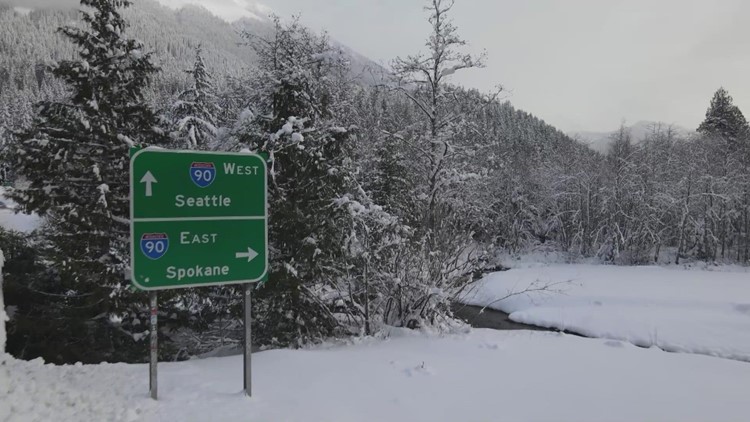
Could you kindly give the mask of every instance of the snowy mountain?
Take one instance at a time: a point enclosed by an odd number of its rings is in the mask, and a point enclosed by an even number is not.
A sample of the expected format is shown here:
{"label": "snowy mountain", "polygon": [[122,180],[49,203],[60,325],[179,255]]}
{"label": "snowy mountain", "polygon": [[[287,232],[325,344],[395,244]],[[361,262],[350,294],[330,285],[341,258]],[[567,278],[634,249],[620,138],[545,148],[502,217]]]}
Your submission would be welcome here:
{"label": "snowy mountain", "polygon": [[234,22],[243,19],[250,19],[260,21],[270,21],[269,16],[273,13],[273,9],[263,4],[253,1],[243,0],[157,0],[161,4],[175,10],[190,6],[196,6],[204,8],[216,16],[221,18],[229,22]]}
{"label": "snowy mountain", "polygon": [[[695,131],[675,125],[671,125],[666,123],[654,121],[640,121],[631,125],[626,125],[630,132],[633,141],[637,143],[642,140],[656,129],[660,127],[663,130],[670,128],[676,132],[678,136],[688,136]],[[577,139],[586,144],[591,148],[602,153],[606,152],[612,141],[613,135],[617,134],[619,128],[608,132],[590,132],[586,131],[570,133],[569,135]]]}
{"label": "snowy mountain", "polygon": [[[350,70],[353,76],[357,78],[362,84],[371,85],[380,81],[378,76],[388,72],[382,66],[338,40],[331,39],[331,44],[340,50],[347,58],[350,64]],[[239,32],[246,31],[257,35],[265,34],[270,35],[273,29],[272,22],[269,18],[260,19],[252,17],[243,17],[232,22],[230,26]]]}
{"label": "snowy mountain", "polygon": [[[242,0],[208,1],[188,0],[134,0],[134,7],[124,10],[124,15],[130,23],[129,33],[135,36],[154,52],[156,61],[163,71],[157,86],[171,92],[178,92],[181,88],[174,83],[185,80],[184,71],[192,66],[195,47],[201,45],[211,71],[223,81],[223,76],[233,76],[254,65],[256,58],[253,50],[244,45],[240,32],[245,31],[258,35],[269,35],[273,29],[273,23],[269,16],[273,10],[261,4]],[[73,23],[77,18],[77,2],[55,3],[54,7],[36,9],[13,7],[14,3],[7,0],[0,0],[0,19],[8,39],[0,41],[9,49],[4,57],[0,57],[0,68],[13,69],[14,76],[20,79],[18,88],[24,90],[26,86],[36,86],[39,90],[44,85],[38,78],[46,78],[40,74],[35,74],[34,64],[42,64],[48,61],[64,59],[76,55],[73,47],[62,40],[54,31],[56,27]],[[366,69],[382,70],[381,66],[336,40],[332,41],[350,58],[352,75],[367,75]],[[367,84],[367,78],[363,76],[363,82]]]}

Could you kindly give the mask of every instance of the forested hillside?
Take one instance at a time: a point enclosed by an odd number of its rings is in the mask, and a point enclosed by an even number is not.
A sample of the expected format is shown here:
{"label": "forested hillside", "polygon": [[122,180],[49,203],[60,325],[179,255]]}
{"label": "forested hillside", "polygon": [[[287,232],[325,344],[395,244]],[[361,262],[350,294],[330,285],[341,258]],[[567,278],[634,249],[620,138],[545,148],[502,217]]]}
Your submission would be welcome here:
{"label": "forested hillside", "polygon": [[[483,66],[483,58],[462,54],[463,43],[450,19],[450,7],[438,0],[430,3],[427,52],[393,60],[388,76],[366,81],[364,61],[293,20],[245,21],[232,26],[195,7],[175,12],[145,0],[122,10],[123,0],[82,0],[95,10],[82,23],[77,12],[34,11],[25,16],[8,7],[0,8],[0,135],[15,184],[11,196],[27,211],[44,215],[48,225],[30,238],[4,232],[1,246],[9,255],[5,302],[14,307],[7,348],[24,359],[39,356],[55,361],[141,360],[148,310],[143,293],[134,292],[127,281],[127,149],[134,144],[184,149],[264,152],[269,157],[270,277],[254,297],[256,339],[263,345],[298,345],[332,336],[371,334],[387,324],[412,328],[451,324],[451,300],[505,254],[541,250],[623,264],[700,260],[747,263],[750,258],[750,151],[747,122],[726,91],[718,90],[697,136],[685,140],[667,127],[654,126],[650,134],[636,143],[623,127],[606,154],[593,151],[529,113],[515,109],[501,92],[483,93],[457,86],[450,79],[455,72]],[[223,321],[237,321],[240,296],[233,286],[164,293],[160,315],[169,344],[161,351],[169,360],[212,348],[226,337]],[[204,335],[177,335],[177,327]],[[73,25],[60,34],[55,32],[60,25]]]}
{"label": "forested hillside", "polygon": [[[268,34],[274,28],[269,21],[246,19],[232,25],[212,15],[203,8],[189,6],[175,12],[151,0],[139,0],[136,7],[126,9],[124,15],[129,21],[131,33],[145,44],[147,51],[155,52],[154,61],[161,69],[154,82],[151,100],[158,104],[164,98],[174,95],[187,87],[189,77],[184,71],[192,66],[196,46],[202,46],[205,58],[212,68],[222,76],[215,81],[221,87],[229,76],[238,76],[256,61],[253,51],[242,45],[241,29],[260,34]],[[75,46],[55,31],[63,25],[79,25],[79,13],[75,10],[35,10],[23,15],[0,1],[0,23],[3,29],[0,34],[0,96],[3,100],[0,106],[0,115],[8,115],[12,121],[4,120],[4,126],[17,125],[30,117],[31,105],[42,99],[54,98],[61,95],[64,88],[61,83],[52,77],[47,66],[55,61],[73,58],[76,52]]]}
{"label": "forested hillside", "polygon": [[[200,7],[188,5],[176,11],[161,5],[153,0],[135,0],[136,7],[127,8],[123,13],[130,26],[128,31],[145,45],[147,51],[154,52],[154,61],[161,70],[155,78],[150,99],[158,106],[164,106],[169,97],[176,95],[189,85],[189,76],[184,71],[192,67],[195,49],[200,46],[211,71],[216,74],[215,82],[217,89],[225,89],[228,80],[245,74],[257,61],[257,56],[240,34],[244,31],[257,35],[267,36],[273,32],[273,24],[269,18],[264,20],[245,18],[230,24]],[[76,52],[75,47],[56,32],[57,27],[80,24],[77,10],[41,9],[22,14],[0,1],[0,75],[0,116],[7,116],[0,124],[0,130],[28,122],[32,105],[39,100],[60,97],[64,88],[49,72],[48,65],[56,61],[73,58]],[[379,67],[354,51],[342,46],[352,65],[352,74],[372,83],[372,79],[363,76],[381,72]]]}

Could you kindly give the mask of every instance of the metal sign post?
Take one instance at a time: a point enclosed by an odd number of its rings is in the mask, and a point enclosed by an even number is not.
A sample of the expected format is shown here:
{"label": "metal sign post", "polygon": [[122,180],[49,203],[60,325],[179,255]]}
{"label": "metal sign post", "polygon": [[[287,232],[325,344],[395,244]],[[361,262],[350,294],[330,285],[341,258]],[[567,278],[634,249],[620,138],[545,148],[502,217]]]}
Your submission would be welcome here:
{"label": "metal sign post", "polygon": [[253,287],[251,283],[244,284],[244,310],[243,314],[244,334],[244,366],[244,387],[245,393],[249,398],[251,395],[251,363],[252,343],[251,320],[251,295]]}
{"label": "metal sign post", "polygon": [[157,294],[156,290],[149,292],[150,300],[150,350],[149,373],[149,385],[151,398],[155,400],[157,399],[157,375],[158,353],[158,330],[157,317],[158,313]]}
{"label": "metal sign post", "polygon": [[[267,219],[267,171],[265,158],[257,154],[178,151],[150,148],[131,151],[130,169],[131,225],[131,282],[138,289],[152,291],[174,288],[223,285],[244,283],[245,359],[244,381],[246,394],[250,395],[250,367],[251,349],[250,304],[252,283],[265,280],[268,272]],[[151,398],[157,398],[157,310],[156,293],[151,293],[151,346],[150,382]]]}

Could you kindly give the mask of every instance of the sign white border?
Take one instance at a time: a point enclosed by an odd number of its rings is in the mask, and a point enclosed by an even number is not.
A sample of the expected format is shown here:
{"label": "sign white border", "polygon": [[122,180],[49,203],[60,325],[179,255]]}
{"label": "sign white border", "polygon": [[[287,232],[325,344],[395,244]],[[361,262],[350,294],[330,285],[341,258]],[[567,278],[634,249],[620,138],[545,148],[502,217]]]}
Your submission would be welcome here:
{"label": "sign white border", "polygon": [[[155,147],[146,147],[135,152],[130,158],[129,164],[130,194],[130,262],[131,283],[140,290],[147,291],[169,290],[169,289],[227,285],[258,282],[267,276],[269,267],[268,258],[268,200],[267,167],[266,161],[261,155],[252,153],[209,151],[183,150],[172,150]],[[134,180],[133,167],[137,157],[145,152],[152,153],[185,154],[213,155],[222,156],[252,156],[258,158],[263,164],[264,198],[264,210],[265,214],[262,218],[257,216],[213,217],[206,217],[148,218],[137,219],[138,222],[169,221],[206,221],[235,220],[256,220],[261,219],[265,220],[265,269],[260,277],[250,280],[235,280],[170,286],[152,287],[143,286],[137,282],[135,275],[135,247],[134,232],[136,220],[134,218]]]}

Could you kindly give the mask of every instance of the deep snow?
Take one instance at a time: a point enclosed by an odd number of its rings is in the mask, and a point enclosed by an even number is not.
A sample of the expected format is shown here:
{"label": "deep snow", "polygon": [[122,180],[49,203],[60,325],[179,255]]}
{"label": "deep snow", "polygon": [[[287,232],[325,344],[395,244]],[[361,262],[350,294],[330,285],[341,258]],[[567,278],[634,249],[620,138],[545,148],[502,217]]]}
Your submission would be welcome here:
{"label": "deep snow", "polygon": [[19,421],[306,421],[562,421],[744,421],[750,412],[750,364],[698,355],[666,353],[658,349],[644,349],[613,340],[588,339],[550,332],[474,330],[467,333],[437,337],[400,333],[386,341],[369,339],[356,345],[327,347],[310,350],[275,350],[253,354],[254,397],[247,398],[242,395],[241,356],[160,364],[160,401],[154,402],[148,398],[147,365],[118,364],[59,366],[11,360],[0,366],[0,420]]}
{"label": "deep snow", "polygon": [[242,356],[202,359],[159,365],[159,402],[148,399],[148,366],[143,364],[45,365],[39,360],[26,363],[0,354],[0,421],[293,421],[598,421],[744,421],[750,414],[750,363],[686,353],[668,353],[659,349],[690,351],[740,359],[750,356],[750,273],[738,267],[721,272],[682,270],[675,268],[572,265],[533,265],[487,276],[473,296],[474,303],[488,303],[510,291],[520,290],[532,283],[555,283],[564,293],[520,295],[492,304],[522,322],[554,326],[601,337],[620,338],[641,345],[655,344],[659,347],[642,348],[621,340],[584,338],[554,332],[472,330],[450,335],[429,335],[394,329],[388,339],[363,339],[347,345],[331,345],[301,350],[272,350],[253,354],[253,398],[242,395]]}
{"label": "deep snow", "polygon": [[[690,352],[741,360],[750,361],[750,273],[746,267],[717,267],[717,271],[671,267],[625,267],[594,265],[557,265],[532,265],[491,274],[481,280],[474,290],[465,295],[462,301],[470,305],[486,306],[509,313],[512,321],[576,332],[587,336],[623,340],[641,346],[656,346],[668,351]],[[503,300],[497,300],[513,292],[520,292],[530,286],[540,287],[551,284],[553,292],[538,292],[513,296]]]}

